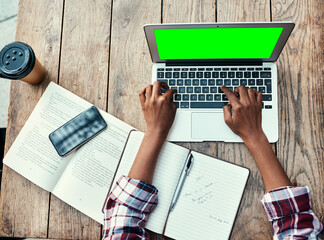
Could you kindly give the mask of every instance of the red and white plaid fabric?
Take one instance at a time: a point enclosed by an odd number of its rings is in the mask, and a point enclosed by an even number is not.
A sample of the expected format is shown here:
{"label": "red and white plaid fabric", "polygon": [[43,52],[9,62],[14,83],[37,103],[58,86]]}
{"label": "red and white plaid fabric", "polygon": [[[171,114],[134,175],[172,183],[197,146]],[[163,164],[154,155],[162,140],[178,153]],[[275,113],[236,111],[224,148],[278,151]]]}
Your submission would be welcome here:
{"label": "red and white plaid fabric", "polygon": [[[118,239],[127,240],[136,239],[149,239],[149,235],[144,228],[149,213],[156,207],[158,200],[158,190],[153,186],[141,181],[122,176],[117,182],[109,196],[105,210],[105,214],[103,234],[103,239]],[[307,187],[283,187],[271,191],[265,195],[262,200],[269,220],[273,222],[274,235],[273,236],[274,239],[283,239],[287,240],[294,239],[319,239],[319,233],[323,230],[323,226],[311,209],[310,196],[309,191]]]}
{"label": "red and white plaid fabric", "polygon": [[311,200],[308,187],[284,187],[275,189],[264,195],[262,202],[268,216],[268,220],[273,222],[273,228],[274,232],[273,235],[274,239],[286,239],[284,240],[293,239],[320,239],[319,235],[323,228],[322,224],[313,212],[311,208]]}
{"label": "red and white plaid fabric", "polygon": [[144,228],[149,213],[156,207],[158,200],[158,190],[153,186],[141,181],[122,176],[120,177],[110,194],[105,209],[105,213],[103,233],[103,239],[149,239],[149,236],[147,232]]}

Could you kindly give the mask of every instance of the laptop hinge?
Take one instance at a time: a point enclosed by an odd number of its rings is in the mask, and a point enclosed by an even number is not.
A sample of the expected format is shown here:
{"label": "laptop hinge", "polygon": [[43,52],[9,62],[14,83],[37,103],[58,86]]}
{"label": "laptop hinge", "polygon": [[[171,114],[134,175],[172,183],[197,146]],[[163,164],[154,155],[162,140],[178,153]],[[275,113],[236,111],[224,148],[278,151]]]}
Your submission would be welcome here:
{"label": "laptop hinge", "polygon": [[167,61],[166,66],[253,66],[262,66],[263,62],[221,62],[223,63],[217,62],[168,62]]}

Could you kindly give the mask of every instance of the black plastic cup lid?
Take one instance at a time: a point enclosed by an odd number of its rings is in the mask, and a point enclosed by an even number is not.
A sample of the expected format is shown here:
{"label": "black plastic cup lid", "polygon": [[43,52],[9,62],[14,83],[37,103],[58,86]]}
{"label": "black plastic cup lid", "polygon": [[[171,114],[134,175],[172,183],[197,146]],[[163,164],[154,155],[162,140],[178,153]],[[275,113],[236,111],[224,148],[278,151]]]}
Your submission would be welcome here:
{"label": "black plastic cup lid", "polygon": [[28,44],[20,42],[14,42],[7,45],[1,50],[0,55],[0,75],[6,78],[13,79],[20,79],[25,77],[31,72],[34,67],[35,63],[35,55],[32,49]]}

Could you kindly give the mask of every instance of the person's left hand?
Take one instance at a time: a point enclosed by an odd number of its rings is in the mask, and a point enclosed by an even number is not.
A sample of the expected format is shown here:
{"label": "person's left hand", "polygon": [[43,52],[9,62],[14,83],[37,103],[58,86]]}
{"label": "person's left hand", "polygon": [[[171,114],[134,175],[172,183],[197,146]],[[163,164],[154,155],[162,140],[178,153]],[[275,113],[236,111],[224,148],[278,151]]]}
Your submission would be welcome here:
{"label": "person's left hand", "polygon": [[[177,108],[174,102],[172,101],[173,95],[177,91],[174,89],[169,89],[169,86],[165,82],[157,81],[153,85],[149,85],[142,90],[139,95],[141,104],[145,119],[146,123],[146,133],[157,134],[161,137],[165,139],[166,138],[174,120]],[[162,95],[161,88],[168,89],[165,94]]]}

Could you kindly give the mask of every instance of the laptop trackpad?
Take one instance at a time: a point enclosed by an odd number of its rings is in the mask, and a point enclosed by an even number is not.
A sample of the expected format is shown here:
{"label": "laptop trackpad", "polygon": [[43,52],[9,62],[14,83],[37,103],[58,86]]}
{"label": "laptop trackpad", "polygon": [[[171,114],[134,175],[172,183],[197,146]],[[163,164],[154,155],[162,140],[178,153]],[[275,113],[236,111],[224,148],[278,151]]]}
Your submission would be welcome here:
{"label": "laptop trackpad", "polygon": [[223,140],[233,138],[233,134],[224,121],[223,112],[212,112],[198,113],[194,112],[196,113],[192,113],[192,127],[191,131],[192,135],[192,138],[197,139],[202,139],[206,140],[213,139],[221,139]]}

